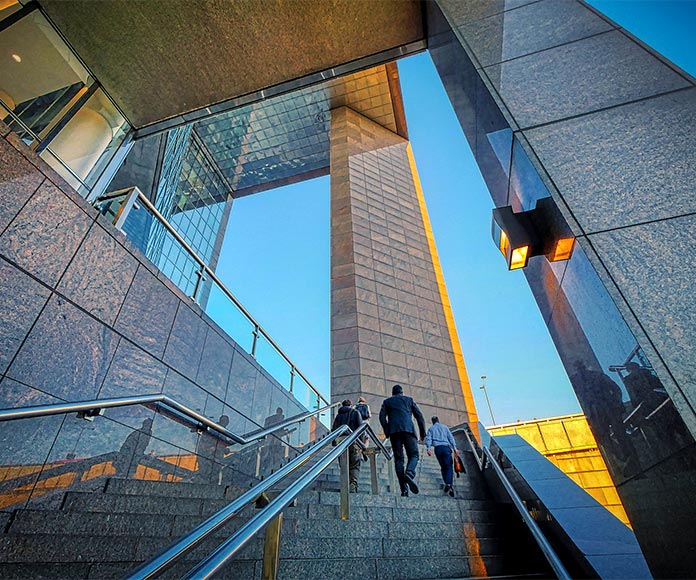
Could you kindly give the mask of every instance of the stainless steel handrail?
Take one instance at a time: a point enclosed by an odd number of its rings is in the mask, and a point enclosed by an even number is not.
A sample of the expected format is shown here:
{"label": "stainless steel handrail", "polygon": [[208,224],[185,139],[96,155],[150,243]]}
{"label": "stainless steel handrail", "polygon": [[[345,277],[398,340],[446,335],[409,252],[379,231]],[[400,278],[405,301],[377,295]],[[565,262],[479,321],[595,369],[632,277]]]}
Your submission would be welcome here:
{"label": "stainless steel handrail", "polygon": [[136,187],[129,187],[106,194],[97,199],[95,203],[102,200],[114,198],[127,192],[137,191],[137,198],[154,216],[161,224],[182,246],[198,264],[203,270],[254,326],[257,332],[261,333],[290,366],[292,370],[300,376],[321,401],[329,403],[295,365],[287,355],[261,326],[217,276],[214,272],[206,263],[190,246],[144,194]]}
{"label": "stainless steel handrail", "polygon": [[382,442],[368,423],[363,424],[367,425],[366,430],[372,440],[377,446],[385,456],[389,460],[393,459],[393,454],[392,450],[386,448]]}
{"label": "stainless steel handrail", "polygon": [[107,399],[100,399],[0,410],[0,422],[78,412],[88,413],[92,416],[98,415],[102,409],[138,405],[151,405],[168,408],[190,419],[194,423],[234,442],[243,445],[261,439],[274,432],[295,423],[303,421],[310,417],[331,409],[340,403],[334,403],[292,418],[264,429],[246,435],[238,435],[166,395],[159,394]]}
{"label": "stainless steel handrail", "polygon": [[483,460],[479,459],[477,451],[466,429],[461,427],[453,430],[453,432],[464,432],[482,471],[486,463],[490,464],[518,512],[529,529],[534,539],[559,580],[572,580],[570,575],[546,537],[529,512],[521,498],[489,449],[482,445]]}
{"label": "stainless steel handrail", "polygon": [[[223,568],[236,553],[277,516],[325,470],[338,458],[370,427],[364,424],[338,443],[336,447],[321,459],[286,489],[282,492],[267,506],[254,517],[249,520],[217,548],[181,578],[183,580],[204,580],[212,577]],[[339,435],[339,429],[332,434]],[[128,580],[134,580],[139,577],[132,577]]]}
{"label": "stainless steel handrail", "polygon": [[222,509],[211,516],[154,558],[141,566],[128,576],[128,580],[145,580],[157,577],[173,564],[180,557],[198,545],[206,538],[225,524],[249,503],[259,497],[274,485],[301,467],[338,437],[350,432],[349,428],[344,425],[294,459],[282,468],[251,488]]}

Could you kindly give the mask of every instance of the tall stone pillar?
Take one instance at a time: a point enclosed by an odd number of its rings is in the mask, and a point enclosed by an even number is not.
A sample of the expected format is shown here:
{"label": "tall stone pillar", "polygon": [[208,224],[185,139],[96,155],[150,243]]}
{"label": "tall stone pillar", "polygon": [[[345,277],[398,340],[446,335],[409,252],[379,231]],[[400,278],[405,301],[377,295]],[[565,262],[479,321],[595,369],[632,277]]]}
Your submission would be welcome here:
{"label": "tall stone pillar", "polygon": [[392,384],[401,384],[407,394],[413,397],[428,418],[435,413],[448,424],[477,420],[475,408],[410,144],[407,140],[347,107],[332,110],[331,125],[331,295],[332,396],[335,401],[349,398],[354,401],[363,394],[376,414],[383,399],[391,394]]}

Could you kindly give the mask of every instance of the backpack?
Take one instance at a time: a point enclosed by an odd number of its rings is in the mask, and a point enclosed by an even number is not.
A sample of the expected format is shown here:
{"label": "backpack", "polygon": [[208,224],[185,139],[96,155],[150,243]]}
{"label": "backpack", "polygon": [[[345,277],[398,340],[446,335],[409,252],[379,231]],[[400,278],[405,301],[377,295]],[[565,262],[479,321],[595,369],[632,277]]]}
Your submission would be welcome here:
{"label": "backpack", "polygon": [[355,410],[357,410],[360,414],[363,420],[368,420],[371,416],[371,414],[368,405],[364,403],[360,403],[356,405]]}

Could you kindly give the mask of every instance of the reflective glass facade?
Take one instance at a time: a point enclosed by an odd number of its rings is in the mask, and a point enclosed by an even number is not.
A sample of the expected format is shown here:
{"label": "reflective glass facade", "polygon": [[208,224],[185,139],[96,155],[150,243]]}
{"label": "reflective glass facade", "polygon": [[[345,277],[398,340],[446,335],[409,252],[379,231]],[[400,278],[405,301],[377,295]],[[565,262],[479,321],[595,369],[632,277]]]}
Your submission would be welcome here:
{"label": "reflective glass facade", "polygon": [[261,187],[270,188],[272,183],[280,184],[304,174],[327,173],[329,164],[329,126],[331,109],[347,105],[396,133],[397,127],[387,77],[387,68],[382,66],[303,90],[297,91],[215,116],[207,120],[196,123],[196,131],[236,193],[244,195],[244,190],[256,190]]}

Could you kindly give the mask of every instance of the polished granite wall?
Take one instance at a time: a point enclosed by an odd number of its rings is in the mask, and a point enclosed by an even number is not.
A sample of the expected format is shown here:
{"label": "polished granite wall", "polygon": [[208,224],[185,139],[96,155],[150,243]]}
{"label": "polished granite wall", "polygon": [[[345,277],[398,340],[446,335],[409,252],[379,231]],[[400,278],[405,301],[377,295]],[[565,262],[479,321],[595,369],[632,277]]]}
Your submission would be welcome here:
{"label": "polished granite wall", "polygon": [[[227,413],[231,430],[244,434],[260,426],[281,407],[286,418],[303,411],[302,406],[144,257],[125,236],[115,229],[0,123],[0,399],[1,409],[48,403],[158,393],[166,394],[214,420]],[[244,483],[280,464],[288,443],[275,439],[245,447],[231,446],[232,454],[223,461],[220,441],[162,414],[139,406],[110,410],[92,422],[70,415],[0,423],[0,509],[47,501],[53,489],[87,485],[115,473],[119,476],[176,481],[199,481],[206,476],[216,480],[221,468],[225,481]],[[312,430],[323,429],[312,421],[289,434],[288,442],[295,448],[307,442]],[[137,462],[133,458],[136,447],[125,439],[152,418],[151,434],[144,436]],[[213,470],[212,460],[224,462]]]}
{"label": "polished granite wall", "polygon": [[654,575],[661,577],[686,577],[696,569],[696,558],[688,532],[696,518],[696,508],[690,499],[696,491],[696,455],[693,436],[696,431],[696,316],[690,304],[694,290],[696,236],[694,203],[696,102],[695,80],[584,3],[573,0],[501,0],[461,2],[440,0],[427,4],[429,49],[496,205],[523,211],[534,208],[538,199],[552,197],[577,238],[572,260],[550,264],[543,257],[533,258],[524,272],[609,468]]}
{"label": "polished granite wall", "polygon": [[427,420],[436,413],[444,423],[457,424],[468,418],[474,420],[475,410],[427,215],[412,153],[408,141],[349,108],[344,107],[332,110],[331,131],[331,292],[332,396],[334,400],[349,398],[355,402],[363,394],[376,415],[383,399],[391,395],[391,387],[397,383],[418,403]]}

